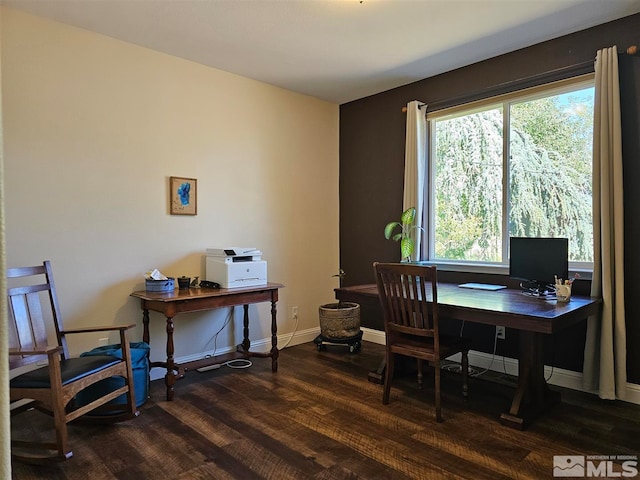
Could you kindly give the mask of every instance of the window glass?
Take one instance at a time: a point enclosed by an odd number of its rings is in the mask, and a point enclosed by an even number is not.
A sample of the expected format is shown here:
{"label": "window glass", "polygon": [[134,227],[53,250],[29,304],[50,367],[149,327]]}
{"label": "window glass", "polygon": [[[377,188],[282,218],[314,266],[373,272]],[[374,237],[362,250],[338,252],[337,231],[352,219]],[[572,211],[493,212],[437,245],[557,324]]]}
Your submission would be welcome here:
{"label": "window glass", "polygon": [[575,265],[593,262],[592,187],[592,150],[594,89],[592,79],[558,87],[536,88],[533,93],[510,94],[507,98],[485,102],[472,108],[456,107],[455,112],[430,118],[431,171],[430,194],[431,212],[427,251],[429,260],[439,261],[508,264],[508,236],[544,237],[567,237],[569,241],[569,260]]}
{"label": "window glass", "polygon": [[568,93],[512,104],[511,111],[509,194],[509,236],[544,237],[565,237],[569,239],[569,257],[571,261],[593,262],[592,183],[593,88],[589,88]]}
{"label": "window glass", "polygon": [[443,259],[500,262],[502,257],[503,155],[503,115],[501,106],[472,113],[455,116],[435,123],[435,143],[434,172],[435,188],[434,209],[435,257]]}

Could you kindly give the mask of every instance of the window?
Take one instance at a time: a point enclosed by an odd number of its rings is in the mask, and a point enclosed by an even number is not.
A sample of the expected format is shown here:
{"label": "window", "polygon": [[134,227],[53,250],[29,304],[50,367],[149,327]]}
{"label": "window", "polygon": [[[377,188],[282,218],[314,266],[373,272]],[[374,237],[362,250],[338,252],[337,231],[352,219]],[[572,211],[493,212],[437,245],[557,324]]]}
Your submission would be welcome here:
{"label": "window", "polygon": [[430,144],[429,218],[425,257],[434,262],[490,265],[508,265],[509,237],[568,237],[570,268],[592,268],[593,256],[592,191],[592,151],[594,84],[591,76],[560,82],[472,104],[434,112],[428,115]]}

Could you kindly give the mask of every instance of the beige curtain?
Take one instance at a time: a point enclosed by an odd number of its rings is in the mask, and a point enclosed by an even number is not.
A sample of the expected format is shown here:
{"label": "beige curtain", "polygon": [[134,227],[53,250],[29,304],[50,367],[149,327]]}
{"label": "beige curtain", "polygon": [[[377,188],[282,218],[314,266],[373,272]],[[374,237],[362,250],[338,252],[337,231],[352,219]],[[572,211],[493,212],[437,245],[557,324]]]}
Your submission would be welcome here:
{"label": "beige curtain", "polygon": [[416,225],[423,228],[413,229],[412,234],[416,247],[410,260],[415,261],[420,259],[422,248],[421,246],[424,226],[424,219],[426,211],[424,197],[424,187],[426,179],[426,118],[425,111],[426,105],[417,101],[407,103],[404,186],[403,205],[403,211],[411,207],[416,207]]}
{"label": "beige curtain", "polygon": [[603,399],[624,398],[626,387],[626,344],[624,298],[623,189],[621,123],[617,50],[616,46],[598,51],[595,66],[594,142],[593,147],[593,211],[594,233],[594,268],[591,295],[603,298],[602,315],[590,317],[588,321],[583,373],[584,389],[596,392]]}

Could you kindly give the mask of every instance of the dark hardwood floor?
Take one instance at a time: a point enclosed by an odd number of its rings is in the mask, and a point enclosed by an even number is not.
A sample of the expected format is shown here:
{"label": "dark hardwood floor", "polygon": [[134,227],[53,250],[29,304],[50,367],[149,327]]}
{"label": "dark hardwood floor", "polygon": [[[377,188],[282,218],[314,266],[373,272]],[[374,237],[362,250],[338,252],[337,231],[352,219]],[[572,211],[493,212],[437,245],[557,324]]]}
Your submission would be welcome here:
{"label": "dark hardwood floor", "polygon": [[[141,416],[128,422],[109,426],[70,425],[70,437],[74,458],[55,467],[36,467],[13,462],[13,479],[243,479],[336,479],[537,479],[553,478],[553,455],[640,455],[640,406],[618,401],[605,401],[584,393],[562,389],[563,401],[524,432],[500,426],[499,414],[508,407],[513,390],[512,379],[496,374],[470,379],[468,401],[463,401],[459,374],[443,372],[443,423],[437,424],[434,417],[432,375],[425,375],[425,389],[419,390],[412,375],[407,374],[395,381],[389,406],[381,405],[382,386],[367,382],[367,373],[377,367],[384,347],[364,342],[361,352],[350,355],[345,347],[331,347],[320,353],[312,342],[281,351],[278,373],[272,374],[269,360],[255,359],[253,367],[242,370],[223,368],[205,373],[191,372],[176,384],[175,401],[166,402],[163,380],[152,382],[150,399],[141,408]],[[36,411],[14,417],[12,429],[21,434],[44,435],[51,420]]]}

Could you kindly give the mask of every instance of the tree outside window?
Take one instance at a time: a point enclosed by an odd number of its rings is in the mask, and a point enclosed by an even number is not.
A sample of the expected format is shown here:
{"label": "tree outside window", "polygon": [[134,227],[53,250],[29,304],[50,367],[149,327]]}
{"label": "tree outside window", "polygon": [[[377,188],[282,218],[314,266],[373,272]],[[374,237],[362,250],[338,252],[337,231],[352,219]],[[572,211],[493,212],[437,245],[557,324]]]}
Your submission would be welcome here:
{"label": "tree outside window", "polygon": [[507,101],[486,104],[481,108],[430,120],[432,153],[432,186],[431,199],[433,218],[429,241],[431,260],[508,264],[508,236],[545,237],[565,237],[569,239],[569,258],[571,262],[593,262],[592,187],[593,85],[583,85],[529,97],[511,98]]}

